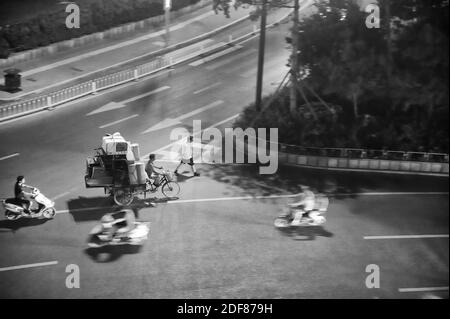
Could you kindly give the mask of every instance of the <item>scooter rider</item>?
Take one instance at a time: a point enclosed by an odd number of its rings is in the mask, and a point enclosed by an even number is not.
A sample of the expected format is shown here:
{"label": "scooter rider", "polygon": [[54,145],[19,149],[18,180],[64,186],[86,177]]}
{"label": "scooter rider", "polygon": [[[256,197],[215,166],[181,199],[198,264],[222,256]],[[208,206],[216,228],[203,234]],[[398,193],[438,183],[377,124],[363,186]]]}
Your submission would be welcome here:
{"label": "scooter rider", "polygon": [[111,241],[118,232],[125,234],[129,232],[133,228],[135,220],[133,212],[126,211],[124,215],[115,219],[115,215],[123,213],[121,212],[105,215],[101,218],[101,222],[103,226],[103,239],[106,241]]}
{"label": "scooter rider", "polygon": [[26,198],[35,195],[31,192],[27,192],[26,189],[29,188],[33,191],[35,188],[31,186],[26,185],[25,182],[25,177],[21,175],[17,177],[16,182],[14,188],[15,199],[20,203],[21,203],[25,210],[25,213],[30,214],[32,213],[30,209],[31,203],[32,202]]}
{"label": "scooter rider", "polygon": [[297,210],[295,216],[294,214],[294,219],[299,223],[301,218],[310,218],[309,213],[314,210],[315,207],[316,197],[313,191],[310,190],[309,186],[301,185],[302,197],[300,201],[289,204],[290,208],[298,209],[303,208],[302,214],[300,216],[299,212],[301,211]]}

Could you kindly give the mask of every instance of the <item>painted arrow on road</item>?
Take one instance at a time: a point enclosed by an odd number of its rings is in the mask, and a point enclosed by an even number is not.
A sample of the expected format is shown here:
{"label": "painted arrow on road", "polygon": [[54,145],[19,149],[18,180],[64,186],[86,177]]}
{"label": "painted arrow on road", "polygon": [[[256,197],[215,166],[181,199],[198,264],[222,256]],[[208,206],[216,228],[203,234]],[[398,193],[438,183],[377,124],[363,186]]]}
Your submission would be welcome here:
{"label": "painted arrow on road", "polygon": [[87,116],[116,109],[122,108],[126,106],[126,104],[145,97],[161,92],[171,88],[168,86],[164,86],[154,90],[134,97],[118,102],[110,102],[95,110],[85,115]]}
{"label": "painted arrow on road", "polygon": [[224,101],[220,100],[219,100],[199,108],[175,118],[168,118],[163,120],[157,124],[154,125],[148,129],[142,132],[141,134],[143,134],[167,128],[181,123],[181,121],[192,116],[218,106],[224,103]]}

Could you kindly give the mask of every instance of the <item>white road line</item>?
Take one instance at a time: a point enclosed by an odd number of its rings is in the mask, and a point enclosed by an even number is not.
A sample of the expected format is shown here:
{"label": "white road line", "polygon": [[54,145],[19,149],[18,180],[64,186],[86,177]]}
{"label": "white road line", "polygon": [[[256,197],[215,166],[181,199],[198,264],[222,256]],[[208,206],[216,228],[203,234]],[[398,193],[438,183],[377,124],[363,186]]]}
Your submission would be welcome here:
{"label": "white road line", "polygon": [[[196,203],[206,202],[221,201],[246,200],[270,199],[285,198],[292,198],[301,195],[301,192],[296,194],[282,194],[276,195],[254,196],[223,197],[209,198],[190,199],[182,200],[177,200],[167,201],[168,204]],[[372,239],[413,238],[447,238],[450,236],[447,234],[439,234],[437,235],[418,235],[384,236],[366,236],[363,238],[368,240]],[[95,210],[102,209],[110,209],[110,206],[99,206],[97,207],[90,207],[77,209],[67,210],[58,210],[56,214],[63,214],[71,212],[79,212]],[[168,147],[166,146],[156,151],[151,153],[157,153]],[[230,118],[215,124],[216,126],[225,122],[230,119]],[[240,165],[246,165],[244,164],[237,164]]]}
{"label": "white road line", "polygon": [[364,236],[364,239],[368,240],[387,239],[411,239],[430,238],[449,238],[449,234],[433,234],[431,235],[398,235],[378,236]]}
{"label": "white road line", "polygon": [[130,116],[116,121],[103,125],[98,128],[101,128],[102,129],[125,121],[136,117],[140,115],[139,114],[135,114]]}
{"label": "white road line", "polygon": [[221,82],[217,82],[213,84],[198,90],[193,92],[194,95],[197,94],[201,93],[217,86],[223,83]]}
{"label": "white road line", "polygon": [[69,194],[71,193],[69,192],[65,192],[60,194],[52,198],[52,201],[56,201],[56,200]]}
{"label": "white road line", "polygon": [[236,60],[241,59],[247,56],[248,55],[254,54],[257,50],[252,48],[251,50],[246,51],[236,54],[235,54],[231,57],[219,62],[216,62],[212,65],[211,65],[204,67],[208,70],[214,70],[223,66]]}
{"label": "white road line", "polygon": [[169,201],[166,203],[171,204],[192,203],[204,202],[219,201],[226,201],[241,200],[268,199],[285,198],[289,198],[298,196],[301,194],[289,194],[285,195],[278,195],[256,196],[251,196],[231,197],[227,197],[209,198],[199,199],[179,200]]}
{"label": "white road line", "polygon": [[0,161],[3,160],[7,159],[20,155],[20,153],[16,153],[6,156],[0,158]]}
{"label": "white road line", "polygon": [[117,102],[112,101],[86,114],[86,116],[88,116],[99,113],[113,110],[121,108],[126,107],[126,104],[130,103],[145,97],[161,92],[171,88],[170,86],[163,86],[156,89],[146,93],[129,98],[128,99]]}
{"label": "white road line", "polygon": [[390,195],[394,196],[403,195],[449,195],[449,192],[367,192],[363,193],[341,193],[331,194],[334,196],[386,196]]}
{"label": "white road line", "polygon": [[46,266],[54,265],[58,264],[58,261],[49,261],[51,262],[46,262],[30,264],[14,266],[8,267],[0,268],[0,272],[14,270],[29,268],[39,267]]}
{"label": "white road line", "polygon": [[429,287],[411,288],[399,288],[398,291],[401,292],[420,292],[439,291],[448,291],[449,289],[448,285],[447,287]]}

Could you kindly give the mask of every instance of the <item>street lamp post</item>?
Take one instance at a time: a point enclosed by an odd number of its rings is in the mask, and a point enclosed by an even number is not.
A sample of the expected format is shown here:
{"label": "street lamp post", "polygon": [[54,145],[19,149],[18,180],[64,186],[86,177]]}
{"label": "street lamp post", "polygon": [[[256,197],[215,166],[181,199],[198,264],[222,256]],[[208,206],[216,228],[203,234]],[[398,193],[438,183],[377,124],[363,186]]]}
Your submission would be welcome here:
{"label": "street lamp post", "polygon": [[172,2],[171,0],[164,0],[165,21],[165,44],[167,48],[169,46],[170,32],[169,28],[170,22],[170,13]]}

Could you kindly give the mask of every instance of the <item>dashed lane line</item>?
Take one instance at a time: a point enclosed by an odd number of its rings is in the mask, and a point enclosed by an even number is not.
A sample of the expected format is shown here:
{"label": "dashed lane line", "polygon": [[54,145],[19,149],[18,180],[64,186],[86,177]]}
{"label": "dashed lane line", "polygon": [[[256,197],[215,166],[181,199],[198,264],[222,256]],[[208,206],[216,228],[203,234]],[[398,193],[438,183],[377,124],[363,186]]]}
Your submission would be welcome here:
{"label": "dashed lane line", "polygon": [[429,287],[411,288],[399,288],[398,291],[403,293],[412,292],[421,292],[440,291],[448,291],[449,289],[449,287],[447,286],[445,287]]}
{"label": "dashed lane line", "polygon": [[123,122],[136,117],[140,115],[138,114],[133,114],[135,115],[128,116],[128,117],[117,120],[103,125],[99,127],[101,129],[112,126],[119,123]]}
{"label": "dashed lane line", "polygon": [[193,92],[194,95],[201,93],[218,86],[219,85],[223,83],[221,82],[217,82],[215,83],[198,90]]}
{"label": "dashed lane line", "polygon": [[423,235],[395,235],[375,236],[364,236],[363,238],[367,240],[373,240],[392,239],[414,239],[433,238],[449,238],[449,234],[427,234]]}
{"label": "dashed lane line", "polygon": [[3,160],[9,159],[10,158],[15,157],[20,155],[20,153],[16,153],[2,157],[0,157],[0,161]]}
{"label": "dashed lane line", "polygon": [[28,264],[15,266],[0,268],[0,272],[15,270],[30,268],[33,268],[47,266],[54,265],[58,264],[58,261],[49,261],[51,262],[47,262]]}

